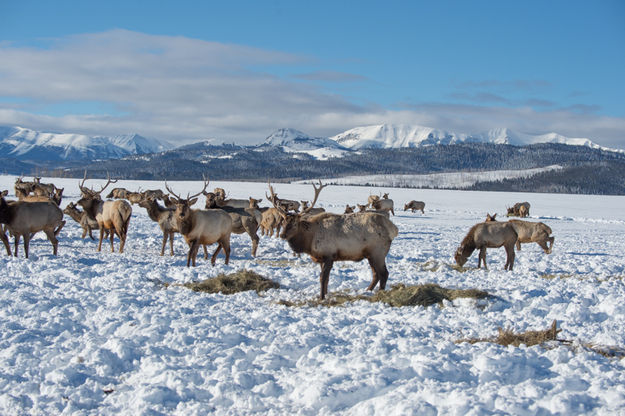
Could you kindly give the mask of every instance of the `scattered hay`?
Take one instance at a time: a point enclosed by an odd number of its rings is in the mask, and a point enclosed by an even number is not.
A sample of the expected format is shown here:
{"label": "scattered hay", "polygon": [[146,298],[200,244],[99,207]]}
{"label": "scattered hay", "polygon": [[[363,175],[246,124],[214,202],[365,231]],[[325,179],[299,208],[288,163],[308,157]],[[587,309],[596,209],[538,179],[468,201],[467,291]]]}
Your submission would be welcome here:
{"label": "scattered hay", "polygon": [[458,298],[469,298],[482,299],[490,296],[487,292],[475,289],[462,290],[458,289],[447,289],[435,284],[428,284],[407,286],[403,284],[399,284],[392,286],[391,290],[378,291],[373,296],[365,295],[353,295],[343,292],[337,292],[329,293],[324,301],[318,299],[295,302],[282,300],[278,301],[278,304],[294,307],[311,306],[325,306],[332,307],[363,300],[370,302],[381,302],[393,307],[410,306],[429,306],[435,304],[441,304],[445,300],[453,301]]}
{"label": "scattered hay", "polygon": [[460,343],[467,342],[473,344],[481,342],[487,342],[496,343],[505,346],[512,345],[517,347],[522,344],[529,346],[539,345],[549,341],[557,341],[557,334],[562,330],[557,328],[557,322],[554,320],[550,328],[545,330],[531,331],[527,331],[516,335],[512,330],[498,328],[498,336],[489,338],[478,338],[457,340],[456,343]]}
{"label": "scattered hay", "polygon": [[509,330],[498,329],[498,333],[497,337],[485,338],[461,339],[454,342],[458,344],[465,342],[472,344],[480,342],[487,342],[496,343],[505,346],[513,345],[517,347],[523,344],[529,347],[535,345],[539,345],[545,348],[553,348],[554,342],[557,345],[566,345],[574,351],[580,350],[589,350],[608,358],[614,358],[621,359],[625,357],[625,349],[620,347],[608,346],[603,346],[586,343],[575,345],[574,341],[563,339],[558,339],[557,334],[561,332],[561,329],[557,329],[557,323],[554,319],[550,328],[544,330],[532,331],[516,334]]}
{"label": "scattered hay", "polygon": [[565,279],[573,277],[573,274],[565,273],[562,273],[558,274],[541,274],[540,277],[544,279],[550,280],[559,279]]}
{"label": "scattered hay", "polygon": [[241,270],[231,274],[220,274],[216,277],[197,282],[189,282],[182,285],[196,292],[231,294],[240,292],[254,290],[258,293],[275,288],[279,288],[279,284],[252,271],[246,270]]}

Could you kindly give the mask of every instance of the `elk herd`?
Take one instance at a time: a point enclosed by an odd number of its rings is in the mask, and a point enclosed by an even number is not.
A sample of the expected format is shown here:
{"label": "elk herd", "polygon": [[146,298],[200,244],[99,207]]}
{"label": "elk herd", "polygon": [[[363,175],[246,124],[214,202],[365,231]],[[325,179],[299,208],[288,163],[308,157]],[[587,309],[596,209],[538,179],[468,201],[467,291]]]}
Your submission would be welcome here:
{"label": "elk herd", "polygon": [[[347,205],[343,214],[331,213],[315,206],[322,190],[328,185],[312,184],[314,193],[312,201],[302,200],[298,201],[280,198],[269,183],[266,199],[272,206],[260,207],[261,199],[229,199],[224,189],[216,188],[211,192],[206,191],[210,182],[204,178],[202,190],[185,198],[178,194],[165,182],[166,193],[158,189],[134,192],[121,188],[113,188],[103,200],[101,194],[109,185],[118,182],[108,177],[105,185],[98,190],[85,186],[87,172],[79,183],[80,198],[75,205],[72,201],[62,211],[60,207],[63,191],[52,184],[41,183],[39,176],[26,183],[21,175],[16,181],[14,189],[18,200],[6,200],[8,191],[1,192],[0,201],[0,236],[8,255],[12,255],[7,233],[14,237],[14,255],[18,256],[20,238],[24,239],[24,254],[28,259],[30,238],[36,233],[43,230],[53,247],[53,255],[57,254],[59,233],[65,224],[63,213],[68,215],[82,227],[82,239],[87,235],[94,240],[92,231],[98,229],[99,235],[97,250],[101,250],[103,239],[108,237],[113,253],[115,235],[119,240],[119,253],[123,252],[128,233],[133,203],[145,209],[149,218],[157,223],[163,234],[160,256],[164,255],[169,240],[170,255],[174,255],[174,234],[181,234],[188,245],[187,266],[195,265],[200,244],[207,259],[207,245],[218,244],[210,263],[215,264],[217,256],[222,249],[228,265],[231,251],[230,234],[247,234],[251,241],[251,255],[256,258],[260,238],[258,234],[283,238],[295,254],[307,253],[312,260],[320,265],[320,296],[323,300],[328,292],[329,275],[335,261],[369,261],[373,279],[366,290],[385,289],[389,273],[385,262],[392,242],[398,234],[398,229],[389,217],[395,215],[394,203],[387,193],[380,195],[370,195],[366,204]],[[486,220],[471,227],[455,253],[455,262],[462,267],[474,251],[479,249],[478,268],[486,264],[486,249],[504,246],[507,256],[505,270],[512,270],[515,258],[515,250],[521,250],[521,243],[536,242],[547,254],[551,253],[554,241],[551,229],[543,223],[512,219],[506,222],[497,221],[496,216],[488,214]],[[530,204],[522,201],[507,209],[507,216],[528,217]],[[404,205],[404,211],[425,213],[425,202],[412,200]],[[206,198],[204,209],[193,209],[201,194]]]}

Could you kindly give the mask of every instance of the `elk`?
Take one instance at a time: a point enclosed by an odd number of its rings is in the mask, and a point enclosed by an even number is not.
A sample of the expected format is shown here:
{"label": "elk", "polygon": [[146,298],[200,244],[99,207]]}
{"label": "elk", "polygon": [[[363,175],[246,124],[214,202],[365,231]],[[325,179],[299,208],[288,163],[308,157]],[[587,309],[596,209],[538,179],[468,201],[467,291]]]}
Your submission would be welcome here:
{"label": "elk", "polygon": [[60,206],[62,199],[62,195],[65,188],[55,188],[54,192],[50,195],[28,195],[19,199],[28,202],[45,202],[50,201],[54,203],[58,206]]}
{"label": "elk", "polygon": [[282,218],[276,208],[270,207],[272,208],[265,208],[261,209],[261,221],[260,225],[261,231],[263,235],[269,235],[271,238],[276,232],[276,237],[279,237],[281,226],[282,228]]}
{"label": "elk", "polygon": [[[88,232],[90,239],[95,240],[92,234],[92,230],[99,228],[97,221],[94,219],[90,219],[86,212],[82,211],[72,202],[70,202],[63,211],[63,213],[68,215],[77,222],[78,222],[83,230],[82,238],[84,239]],[[108,230],[105,230],[106,234],[106,238],[108,238]]]}
{"label": "elk", "polygon": [[17,196],[19,200],[29,195],[33,191],[35,183],[33,182],[26,182],[22,180],[23,176],[21,176],[17,178],[17,179],[14,187],[16,196]]}
{"label": "elk", "polygon": [[174,240],[174,234],[179,231],[175,215],[175,208],[166,208],[159,205],[155,198],[144,194],[142,198],[138,203],[139,206],[145,208],[151,220],[157,222],[163,233],[163,241],[160,255],[163,256],[165,251],[166,244],[169,238],[170,244],[170,255],[174,256],[174,250],[173,246]]}
{"label": "elk", "polygon": [[542,222],[532,222],[512,219],[508,221],[513,227],[517,233],[518,237],[516,244],[517,250],[521,251],[521,243],[525,243],[536,242],[544,251],[547,255],[551,253],[555,238],[551,236],[552,232],[551,228]]}
{"label": "elk", "polygon": [[347,204],[344,211],[344,214],[354,213],[354,206],[349,206],[351,205]]}
{"label": "elk", "polygon": [[425,203],[421,201],[417,201],[413,200],[407,203],[406,203],[404,207],[404,211],[407,211],[409,208],[413,214],[416,210],[421,210],[422,214],[424,214],[424,211]]}
{"label": "elk", "polygon": [[[52,244],[53,248],[53,254],[57,256],[58,242],[57,236],[65,224],[63,220],[63,213],[60,208],[50,201],[42,202],[36,202],[14,201],[8,204],[4,197],[0,197],[0,223],[6,224],[9,231],[15,238],[15,257],[17,257],[20,237],[24,237],[24,247],[25,257],[28,258],[29,252],[29,245],[32,235],[40,231],[44,232]],[[2,231],[4,237],[0,237],[5,245],[10,255],[8,240]]]}
{"label": "elk", "polygon": [[507,216],[518,216],[523,218],[528,216],[530,215],[529,210],[530,212],[530,203],[528,202],[522,202],[518,203],[515,203],[513,207],[508,207],[507,210]]}
{"label": "elk", "polygon": [[366,212],[368,204],[356,204],[357,208],[358,208],[358,212]]}
{"label": "elk", "polygon": [[388,194],[384,194],[384,198],[376,201],[372,203],[372,208],[373,208],[378,211],[388,211],[395,215],[394,212],[394,204],[393,200],[389,199],[388,198]]}
{"label": "elk", "polygon": [[54,194],[56,189],[57,189],[54,184],[46,184],[40,182],[41,177],[34,177],[34,184],[32,192],[36,195],[41,196],[46,196],[48,197]]}
{"label": "elk", "polygon": [[306,212],[306,215],[316,215],[325,212],[325,208],[312,208],[308,209],[308,201],[300,201],[301,203],[301,211],[302,213]]}
{"label": "elk", "polygon": [[101,251],[101,248],[104,235],[104,230],[109,230],[110,241],[111,245],[111,252],[114,252],[114,237],[116,233],[120,240],[120,245],[119,252],[123,253],[132,211],[131,205],[125,200],[112,200],[102,201],[101,194],[108,185],[117,182],[112,180],[107,176],[107,182],[99,191],[95,191],[84,186],[87,176],[86,170],[82,182],[78,185],[81,192],[81,199],[76,203],[83,208],[89,219],[94,220],[98,223],[99,233],[99,242],[97,251]]}
{"label": "elk", "polygon": [[[290,214],[276,202],[277,198],[271,198],[272,202],[284,220],[284,229],[281,236],[296,253],[308,253],[314,262],[319,263],[321,268],[320,279],[320,298],[324,299],[328,291],[329,274],[335,261],[360,261],[367,258],[372,270],[372,281],[366,290],[373,290],[379,282],[379,289],[384,291],[388,277],[388,271],[386,265],[386,258],[392,242],[398,233],[397,227],[388,219],[381,215],[374,213],[366,213],[350,215],[341,215],[325,213],[307,217],[306,212]],[[322,189],[326,186],[319,181],[319,188],[313,184],[315,195],[309,210],[314,206]],[[275,195],[272,187],[269,183],[269,189],[273,197]]]}
{"label": "elk", "polygon": [[462,241],[455,254],[455,260],[458,265],[462,267],[475,249],[479,249],[478,266],[479,269],[482,262],[487,270],[486,257],[486,248],[496,248],[504,246],[507,256],[505,267],[506,270],[512,270],[515,258],[514,246],[517,240],[518,236],[514,228],[509,222],[490,222],[478,223],[472,227]]}
{"label": "elk", "polygon": [[141,192],[142,196],[154,199],[159,199],[164,201],[166,197],[166,195],[163,191],[159,189],[154,189],[156,190],[148,190]]}
{"label": "elk", "polygon": [[266,194],[267,199],[275,205],[279,205],[283,210],[287,211],[291,211],[298,212],[300,208],[300,203],[294,200],[291,200],[278,198],[277,194],[270,195],[271,197]]}
{"label": "elk", "polygon": [[230,248],[230,238],[232,231],[232,220],[229,214],[220,209],[194,210],[190,207],[197,202],[197,197],[203,193],[208,185],[208,181],[204,180],[204,189],[198,193],[183,199],[171,190],[166,183],[166,188],[173,197],[176,206],[174,214],[179,232],[183,235],[190,247],[187,258],[187,267],[189,267],[191,262],[195,266],[199,245],[209,245],[217,242],[218,246],[211,259],[211,264],[214,265],[218,253],[223,248],[225,256],[225,263],[229,264]]}
{"label": "elk", "polygon": [[124,199],[128,200],[132,204],[137,204],[141,201],[143,194],[140,192],[133,192],[128,190],[124,188],[115,188],[105,197],[116,199]]}

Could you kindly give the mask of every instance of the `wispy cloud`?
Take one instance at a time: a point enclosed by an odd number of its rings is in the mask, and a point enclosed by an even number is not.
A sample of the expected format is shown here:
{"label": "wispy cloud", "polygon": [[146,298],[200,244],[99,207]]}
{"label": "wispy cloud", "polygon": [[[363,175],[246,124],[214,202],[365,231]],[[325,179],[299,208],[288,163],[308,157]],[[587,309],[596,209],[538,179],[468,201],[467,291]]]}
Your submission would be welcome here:
{"label": "wispy cloud", "polygon": [[[560,109],[546,102],[515,102],[505,94],[486,88],[507,86],[538,88],[550,86],[545,81],[517,81],[506,83],[495,81],[467,84],[467,90],[457,92],[466,104],[422,103],[394,106],[392,110],[374,103],[360,104],[328,89],[327,82],[359,82],[364,86],[375,81],[361,76],[327,69],[297,75],[293,77],[273,75],[267,68],[278,67],[291,74],[310,62],[310,58],[282,52],[180,37],[150,35],[122,30],[114,30],[102,33],[79,35],[47,41],[46,47],[23,47],[4,42],[0,44],[0,124],[15,124],[37,129],[94,134],[114,134],[135,132],[176,142],[213,138],[240,143],[258,143],[276,128],[294,127],[316,136],[328,136],[356,126],[385,123],[411,123],[466,132],[474,132],[496,127],[508,127],[522,131],[546,132],[555,131],[566,135],[588,137],[603,145],[624,147],[625,119],[592,115],[591,107]],[[551,111],[537,111],[529,105],[547,107]],[[301,82],[302,79],[321,82]]]}

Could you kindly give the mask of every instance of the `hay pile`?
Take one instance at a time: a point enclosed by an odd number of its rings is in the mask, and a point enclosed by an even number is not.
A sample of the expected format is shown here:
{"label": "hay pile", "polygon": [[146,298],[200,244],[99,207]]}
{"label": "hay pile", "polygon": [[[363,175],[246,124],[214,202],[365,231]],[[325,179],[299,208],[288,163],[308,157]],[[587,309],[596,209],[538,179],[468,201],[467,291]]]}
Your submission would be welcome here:
{"label": "hay pile", "polygon": [[548,341],[558,341],[557,334],[562,330],[557,328],[557,322],[554,320],[550,328],[544,330],[532,331],[528,331],[516,334],[511,330],[498,328],[498,336],[489,338],[479,338],[458,340],[456,343],[468,342],[472,344],[480,342],[487,342],[496,343],[505,346],[512,345],[517,347],[522,344],[528,346],[540,345]]}
{"label": "hay pile", "polygon": [[245,291],[254,290],[258,293],[271,289],[279,288],[279,284],[252,271],[246,270],[241,270],[231,274],[220,274],[216,277],[197,282],[189,282],[182,285],[196,292],[231,294]]}
{"label": "hay pile", "polygon": [[361,295],[352,295],[340,292],[334,293],[329,293],[325,300],[310,300],[299,302],[294,302],[282,300],[277,303],[287,306],[340,306],[346,303],[362,300],[370,302],[381,302],[393,307],[408,306],[429,306],[435,304],[441,304],[445,300],[452,301],[457,298],[466,297],[479,299],[488,297],[489,293],[475,289],[462,290],[458,289],[447,289],[435,284],[428,284],[407,286],[403,284],[398,284],[393,286],[390,290],[378,291],[373,296]]}

